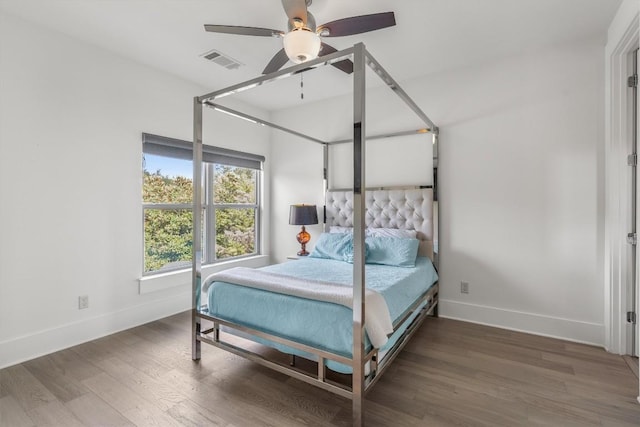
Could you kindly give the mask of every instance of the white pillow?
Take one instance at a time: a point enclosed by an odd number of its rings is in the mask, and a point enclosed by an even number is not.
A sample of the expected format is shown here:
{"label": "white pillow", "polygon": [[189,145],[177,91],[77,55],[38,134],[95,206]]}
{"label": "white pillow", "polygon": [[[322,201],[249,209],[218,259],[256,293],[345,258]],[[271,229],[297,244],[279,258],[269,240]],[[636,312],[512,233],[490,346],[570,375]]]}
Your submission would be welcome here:
{"label": "white pillow", "polygon": [[377,237],[403,238],[417,239],[417,230],[407,230],[391,228],[367,228],[366,232],[366,236]]}
{"label": "white pillow", "polygon": [[[365,231],[365,236],[378,237],[405,238],[417,238],[417,230],[406,230],[391,228],[367,228]],[[340,233],[344,234],[349,233],[353,233],[353,227],[335,226],[330,226],[330,233]]]}
{"label": "white pillow", "polygon": [[353,229],[352,227],[334,226],[330,226],[330,233],[342,233],[344,234],[349,233],[353,233]]}

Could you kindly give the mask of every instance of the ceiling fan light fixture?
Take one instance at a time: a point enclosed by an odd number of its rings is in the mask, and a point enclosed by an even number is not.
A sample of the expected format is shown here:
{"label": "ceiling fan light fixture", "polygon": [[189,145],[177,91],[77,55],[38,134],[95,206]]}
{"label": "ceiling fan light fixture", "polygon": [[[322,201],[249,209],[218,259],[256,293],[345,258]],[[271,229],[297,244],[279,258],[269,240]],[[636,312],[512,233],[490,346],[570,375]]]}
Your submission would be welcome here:
{"label": "ceiling fan light fixture", "polygon": [[297,29],[287,33],[284,37],[283,41],[285,52],[291,61],[298,64],[304,62],[317,58],[320,50],[321,44],[320,36],[314,32],[304,29]]}

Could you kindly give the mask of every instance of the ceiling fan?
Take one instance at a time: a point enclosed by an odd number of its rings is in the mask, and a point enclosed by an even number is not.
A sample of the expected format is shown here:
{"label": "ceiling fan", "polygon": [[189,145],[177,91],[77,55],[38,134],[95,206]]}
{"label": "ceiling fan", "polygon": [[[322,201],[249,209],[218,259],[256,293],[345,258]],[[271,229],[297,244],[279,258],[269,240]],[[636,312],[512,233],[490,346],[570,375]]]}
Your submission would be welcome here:
{"label": "ceiling fan", "polygon": [[[314,59],[321,56],[336,52],[335,48],[321,41],[321,37],[337,37],[358,34],[393,26],[397,23],[393,12],[387,12],[356,16],[336,20],[317,26],[314,16],[306,9],[311,5],[312,0],[282,0],[282,4],[288,18],[288,29],[286,33],[279,30],[255,27],[220,25],[205,25],[205,30],[209,32],[243,35],[273,37],[283,37],[283,49],[277,52],[264,69],[262,73],[267,74],[277,71],[281,68],[290,60],[295,63],[300,63]],[[348,74],[353,73],[353,64],[350,60],[346,59],[332,64],[330,64]]]}

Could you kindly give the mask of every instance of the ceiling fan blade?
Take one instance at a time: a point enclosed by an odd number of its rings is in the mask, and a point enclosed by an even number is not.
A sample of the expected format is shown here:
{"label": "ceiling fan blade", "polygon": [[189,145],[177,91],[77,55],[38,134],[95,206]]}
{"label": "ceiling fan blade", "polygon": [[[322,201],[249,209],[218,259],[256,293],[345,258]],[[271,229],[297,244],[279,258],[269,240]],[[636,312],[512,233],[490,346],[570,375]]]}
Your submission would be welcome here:
{"label": "ceiling fan blade", "polygon": [[[334,67],[348,74],[353,73],[353,63],[350,59],[346,59],[330,64]],[[329,45],[325,43],[321,43],[320,57],[337,51],[336,49]]]}
{"label": "ceiling fan blade", "polygon": [[[322,25],[318,27],[318,33],[325,37],[335,37],[346,36],[368,32],[396,25],[395,17],[393,12],[385,12],[373,14],[357,16],[336,20]],[[329,34],[324,34],[323,31],[326,33],[327,29]]]}
{"label": "ceiling fan blade", "polygon": [[268,74],[277,71],[281,68],[287,63],[289,59],[284,49],[284,47],[274,55],[261,74]]}
{"label": "ceiling fan blade", "polygon": [[206,31],[210,32],[232,34],[241,35],[258,36],[273,37],[278,36],[282,36],[284,32],[277,30],[264,28],[252,27],[237,26],[221,25],[208,25],[208,24],[204,26]]}
{"label": "ceiling fan blade", "polygon": [[306,26],[307,20],[307,6],[305,0],[282,0],[282,4],[285,11],[291,23],[291,25],[296,18],[300,19]]}
{"label": "ceiling fan blade", "polygon": [[348,59],[347,59],[331,64],[334,67],[348,74],[352,74],[354,65],[352,61]]}

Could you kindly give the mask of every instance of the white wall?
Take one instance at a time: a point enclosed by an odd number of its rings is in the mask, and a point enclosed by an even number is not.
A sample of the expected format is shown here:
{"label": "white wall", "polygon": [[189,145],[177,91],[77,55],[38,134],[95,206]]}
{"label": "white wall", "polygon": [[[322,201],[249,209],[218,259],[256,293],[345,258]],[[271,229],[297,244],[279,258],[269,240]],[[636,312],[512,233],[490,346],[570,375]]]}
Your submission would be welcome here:
{"label": "white wall", "polygon": [[[466,68],[431,75],[404,83],[403,87],[440,128],[441,268],[441,312],[444,316],[603,345],[603,256],[602,249],[603,199],[603,39],[556,46],[487,64],[472,64]],[[289,201],[322,203],[320,149],[303,150],[307,143],[295,144],[294,138],[274,132],[273,143],[272,255],[278,260],[295,250],[294,230],[287,225],[286,210]],[[319,138],[348,137],[350,114],[348,97],[272,114],[275,122],[293,125],[314,116],[310,126],[320,132]],[[370,132],[407,129],[406,114],[377,101],[383,96],[374,91],[368,104]],[[412,150],[400,142],[392,157],[402,152],[411,166],[396,163],[382,172],[378,168],[366,170],[371,182],[387,177],[394,182],[400,175],[405,184],[422,184],[425,170],[413,165]],[[385,164],[388,155],[377,153],[369,163]],[[308,159],[305,168],[290,163],[303,154]],[[470,282],[470,294],[460,294],[460,281]],[[376,109],[388,110],[383,124]],[[403,129],[391,129],[395,120]]]}
{"label": "white wall", "polygon": [[[200,87],[68,37],[0,13],[0,227],[0,367],[190,308],[189,274],[164,278],[160,291],[140,294],[138,280],[142,274],[141,133],[146,132],[190,140],[192,136],[192,98],[214,89]],[[268,156],[268,130],[206,109],[204,142]],[[78,311],[78,295],[89,295],[89,309]],[[214,129],[220,139],[210,139]],[[243,109],[259,116],[264,112]],[[153,289],[153,283],[146,283],[146,290]],[[267,204],[264,220],[269,223]]]}
{"label": "white wall", "polygon": [[[533,53],[488,66],[465,70],[445,77],[439,86],[455,95],[448,103],[448,116],[442,120],[441,175],[442,224],[441,241],[444,284],[442,309],[444,315],[597,344],[603,344],[602,259],[603,141],[603,45],[599,40],[567,46],[558,46],[543,52]],[[458,292],[461,280],[470,281],[471,295],[465,296]]]}

